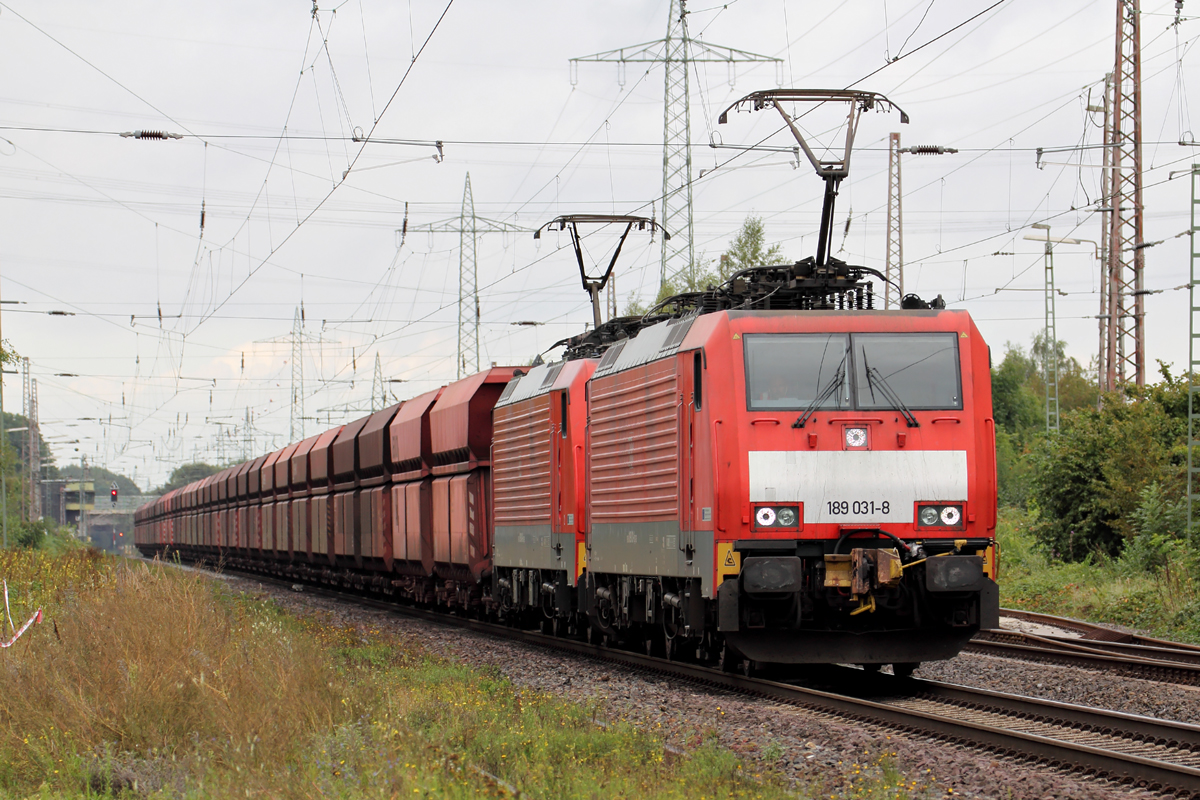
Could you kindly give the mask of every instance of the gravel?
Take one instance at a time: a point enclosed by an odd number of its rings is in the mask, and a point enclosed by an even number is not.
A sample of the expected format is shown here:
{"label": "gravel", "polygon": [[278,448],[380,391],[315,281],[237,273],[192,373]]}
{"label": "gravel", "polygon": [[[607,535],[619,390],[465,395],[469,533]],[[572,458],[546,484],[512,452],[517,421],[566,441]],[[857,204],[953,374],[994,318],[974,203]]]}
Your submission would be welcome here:
{"label": "gravel", "polygon": [[[271,598],[297,614],[318,614],[336,623],[379,628],[418,638],[429,651],[472,665],[496,668],[518,685],[549,692],[577,701],[598,701],[610,720],[628,720],[686,750],[711,737],[743,756],[751,768],[780,775],[811,796],[850,795],[868,784],[880,788],[886,774],[903,783],[909,797],[1030,798],[1078,798],[1085,800],[1156,797],[1149,793],[987,755],[974,750],[909,736],[873,725],[843,721],[834,716],[724,692],[573,655],[541,649],[497,637],[465,631],[240,578],[225,576],[233,589]],[[952,661],[922,666],[917,675],[934,679],[1182,719],[1196,719],[1198,696],[1194,690],[1115,678],[1105,687],[1093,671],[1036,665],[968,653]],[[1130,684],[1153,686],[1154,692],[1130,691]]]}
{"label": "gravel", "polygon": [[915,672],[916,677],[1075,704],[1190,723],[1200,720],[1200,688],[1107,674],[1099,670],[1032,663],[975,653],[963,653],[951,660],[925,663]]}

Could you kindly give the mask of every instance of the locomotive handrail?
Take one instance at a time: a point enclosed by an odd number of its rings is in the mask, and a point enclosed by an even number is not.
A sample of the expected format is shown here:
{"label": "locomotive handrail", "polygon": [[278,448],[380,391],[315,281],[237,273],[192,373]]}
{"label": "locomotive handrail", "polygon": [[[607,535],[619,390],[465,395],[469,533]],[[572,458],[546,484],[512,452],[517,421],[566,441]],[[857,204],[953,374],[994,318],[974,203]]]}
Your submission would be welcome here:
{"label": "locomotive handrail", "polygon": [[777,425],[781,424],[779,419],[775,418],[759,418],[751,421],[750,425],[767,424]]}
{"label": "locomotive handrail", "polygon": [[845,423],[860,423],[867,424],[871,423],[878,424],[885,424],[884,418],[870,417],[861,418],[843,417],[833,417],[828,420],[828,424]]}
{"label": "locomotive handrail", "polygon": [[956,424],[961,424],[962,420],[956,417],[936,417],[932,419],[932,423],[936,424],[940,422],[952,422]]}
{"label": "locomotive handrail", "polygon": [[714,462],[713,485],[713,506],[714,526],[715,530],[721,532],[725,531],[721,524],[721,518],[720,514],[721,508],[720,479],[720,439],[718,435],[718,427],[722,424],[722,420],[714,420],[712,445]]}

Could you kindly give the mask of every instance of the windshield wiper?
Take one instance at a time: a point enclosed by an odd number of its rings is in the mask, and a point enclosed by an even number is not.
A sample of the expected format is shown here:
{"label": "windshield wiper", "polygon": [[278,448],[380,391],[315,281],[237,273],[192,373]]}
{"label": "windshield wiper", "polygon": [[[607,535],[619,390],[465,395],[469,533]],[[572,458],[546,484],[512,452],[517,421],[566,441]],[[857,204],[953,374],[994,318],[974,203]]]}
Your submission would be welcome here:
{"label": "windshield wiper", "polygon": [[845,379],[845,365],[848,354],[848,350],[840,362],[833,378],[808,407],[801,416],[796,419],[792,426],[794,428],[804,428],[807,421],[812,415],[839,387]]}
{"label": "windshield wiper", "polygon": [[870,366],[864,346],[862,350],[866,377],[873,404],[875,400],[875,381],[879,384],[880,392],[895,410],[899,410],[906,420],[907,428],[919,427],[919,423],[913,414],[903,403],[878,370]]}

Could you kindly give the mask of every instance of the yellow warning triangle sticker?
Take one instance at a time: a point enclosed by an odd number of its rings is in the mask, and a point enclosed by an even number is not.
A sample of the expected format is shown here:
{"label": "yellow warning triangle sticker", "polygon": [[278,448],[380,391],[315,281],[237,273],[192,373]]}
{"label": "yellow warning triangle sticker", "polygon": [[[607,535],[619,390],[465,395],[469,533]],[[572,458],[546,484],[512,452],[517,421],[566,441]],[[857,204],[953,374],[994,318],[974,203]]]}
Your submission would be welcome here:
{"label": "yellow warning triangle sticker", "polygon": [[734,558],[733,552],[732,550],[728,550],[725,557],[724,566],[729,567],[735,567],[736,565]]}

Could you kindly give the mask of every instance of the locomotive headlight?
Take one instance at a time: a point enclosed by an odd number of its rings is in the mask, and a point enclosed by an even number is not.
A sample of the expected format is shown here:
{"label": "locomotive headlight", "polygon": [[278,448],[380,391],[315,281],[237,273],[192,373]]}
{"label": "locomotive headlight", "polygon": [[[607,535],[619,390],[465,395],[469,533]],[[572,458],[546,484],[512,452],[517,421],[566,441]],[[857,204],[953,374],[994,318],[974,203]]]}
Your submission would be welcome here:
{"label": "locomotive headlight", "polygon": [[938,524],[939,520],[939,511],[937,507],[929,506],[920,508],[919,519],[921,525],[926,526],[933,526]]}
{"label": "locomotive headlight", "polygon": [[953,527],[959,524],[961,517],[961,510],[956,506],[948,506],[942,509],[940,516],[941,520],[944,525]]}
{"label": "locomotive headlight", "polygon": [[774,524],[776,520],[776,513],[771,507],[760,507],[757,512],[756,516],[756,520],[759,526],[764,527],[770,526]]}
{"label": "locomotive headlight", "polygon": [[769,505],[756,505],[753,512],[754,528],[760,530],[795,529],[801,526],[800,505],[796,504],[778,505],[773,504]]}
{"label": "locomotive headlight", "polygon": [[867,432],[866,428],[852,427],[845,428],[845,443],[848,448],[861,448],[866,446],[867,442]]}

